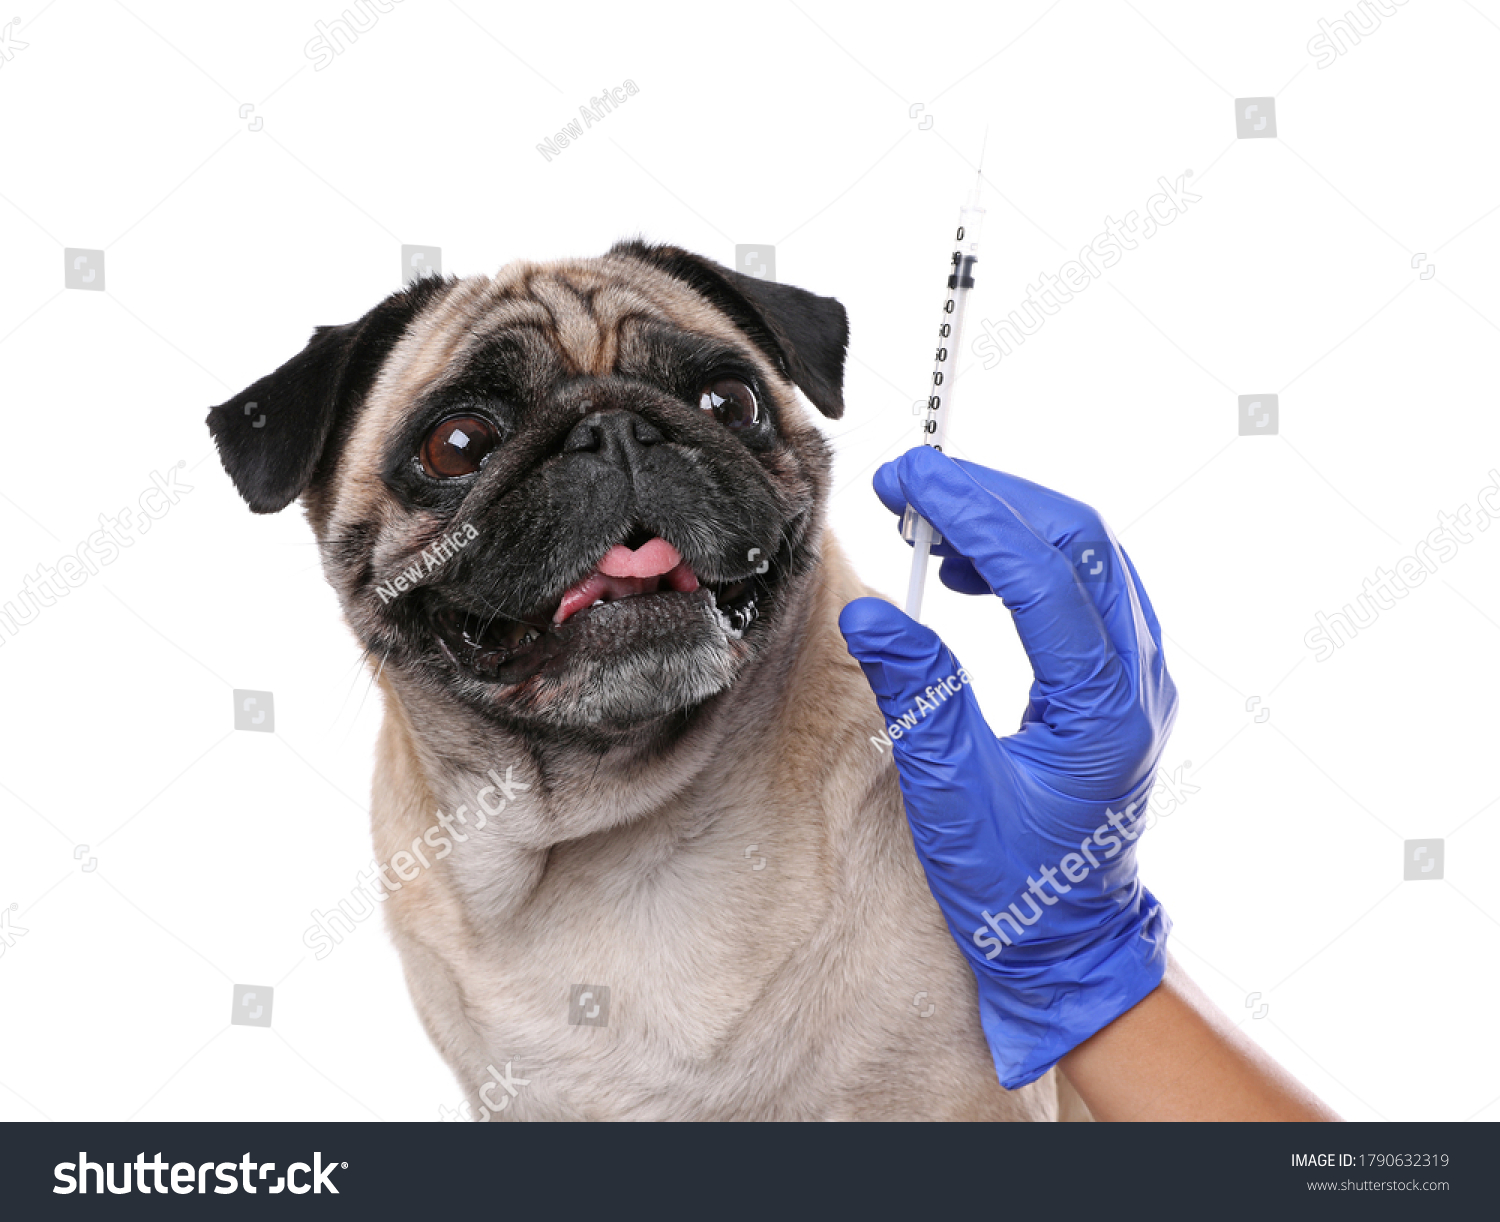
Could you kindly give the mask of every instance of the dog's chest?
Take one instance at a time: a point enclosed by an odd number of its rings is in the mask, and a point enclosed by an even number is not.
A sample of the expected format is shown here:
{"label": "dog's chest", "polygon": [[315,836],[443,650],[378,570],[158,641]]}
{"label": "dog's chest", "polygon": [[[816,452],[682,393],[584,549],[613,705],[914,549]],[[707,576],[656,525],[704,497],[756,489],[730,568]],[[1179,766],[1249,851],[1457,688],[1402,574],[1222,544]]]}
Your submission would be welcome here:
{"label": "dog's chest", "polygon": [[429,1022],[472,1047],[464,1060],[472,1090],[499,1079],[475,1105],[525,1118],[808,1114],[837,1078],[835,1049],[811,1029],[807,1002],[819,991],[817,927],[825,914],[815,900],[790,906],[781,901],[760,857],[747,861],[746,878],[719,877],[678,864],[632,882],[630,872],[594,875],[586,865],[563,863],[555,886],[545,886],[523,915],[486,934],[474,953],[445,965],[458,986],[451,995],[418,998]]}

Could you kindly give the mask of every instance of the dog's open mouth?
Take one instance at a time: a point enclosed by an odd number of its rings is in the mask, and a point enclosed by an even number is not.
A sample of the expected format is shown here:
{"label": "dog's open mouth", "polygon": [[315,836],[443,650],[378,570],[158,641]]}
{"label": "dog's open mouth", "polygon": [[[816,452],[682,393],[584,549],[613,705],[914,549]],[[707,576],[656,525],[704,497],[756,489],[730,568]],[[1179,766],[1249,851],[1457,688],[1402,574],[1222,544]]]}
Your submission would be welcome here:
{"label": "dog's open mouth", "polygon": [[737,640],[757,617],[757,592],[755,577],[720,583],[703,582],[670,542],[653,536],[633,548],[625,544],[613,546],[590,572],[563,592],[550,616],[521,620],[449,606],[440,608],[432,614],[433,631],[452,664],[483,679],[517,683],[542,669],[597,618],[619,619],[621,627],[655,618],[671,619],[694,607],[711,607],[729,637]]}

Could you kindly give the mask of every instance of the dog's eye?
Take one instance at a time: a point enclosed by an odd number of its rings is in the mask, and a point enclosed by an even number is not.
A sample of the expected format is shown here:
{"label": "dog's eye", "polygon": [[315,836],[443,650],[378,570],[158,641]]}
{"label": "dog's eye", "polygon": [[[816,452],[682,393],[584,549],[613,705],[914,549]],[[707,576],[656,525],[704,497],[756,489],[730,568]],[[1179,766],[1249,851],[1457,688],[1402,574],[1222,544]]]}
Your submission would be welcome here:
{"label": "dog's eye", "polygon": [[700,395],[700,408],[706,412],[710,412],[729,429],[737,431],[750,428],[759,421],[760,415],[757,400],[751,388],[741,380],[733,378],[719,378],[703,388]]}
{"label": "dog's eye", "polygon": [[455,478],[471,474],[479,470],[483,460],[499,443],[497,428],[485,420],[474,416],[460,415],[443,420],[427,437],[420,451],[421,464],[428,475],[439,478]]}

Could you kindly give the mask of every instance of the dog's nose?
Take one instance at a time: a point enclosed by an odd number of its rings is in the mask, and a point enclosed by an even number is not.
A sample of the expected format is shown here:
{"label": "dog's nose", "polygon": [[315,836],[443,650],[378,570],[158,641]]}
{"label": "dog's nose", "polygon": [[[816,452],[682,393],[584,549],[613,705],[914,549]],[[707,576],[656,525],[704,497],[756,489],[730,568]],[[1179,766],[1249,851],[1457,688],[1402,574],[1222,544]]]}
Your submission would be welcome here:
{"label": "dog's nose", "polygon": [[665,440],[664,434],[637,413],[618,409],[592,413],[580,421],[565,438],[562,449],[565,453],[596,452],[605,457],[618,458]]}

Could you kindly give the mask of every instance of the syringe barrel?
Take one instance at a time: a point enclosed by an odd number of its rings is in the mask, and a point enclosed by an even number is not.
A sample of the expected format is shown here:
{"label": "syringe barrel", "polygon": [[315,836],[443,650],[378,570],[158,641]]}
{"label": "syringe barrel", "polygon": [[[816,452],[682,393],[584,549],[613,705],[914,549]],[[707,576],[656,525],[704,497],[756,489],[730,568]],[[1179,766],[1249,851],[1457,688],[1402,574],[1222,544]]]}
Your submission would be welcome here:
{"label": "syringe barrel", "polygon": [[[935,353],[935,362],[923,424],[923,443],[942,451],[952,413],[952,401],[967,301],[975,283],[974,276],[985,209],[970,201],[961,208],[952,246]],[[902,521],[902,536],[909,542],[915,542],[919,516],[909,505]],[[940,543],[942,538],[934,533],[933,542]]]}

